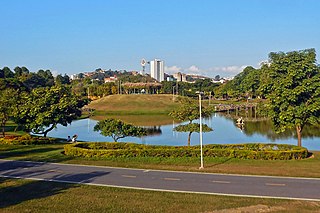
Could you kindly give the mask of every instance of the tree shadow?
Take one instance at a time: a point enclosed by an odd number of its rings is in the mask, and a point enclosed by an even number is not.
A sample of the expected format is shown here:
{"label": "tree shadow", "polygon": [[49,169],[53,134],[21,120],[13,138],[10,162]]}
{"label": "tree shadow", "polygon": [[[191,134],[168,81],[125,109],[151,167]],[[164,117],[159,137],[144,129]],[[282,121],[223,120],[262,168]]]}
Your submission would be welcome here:
{"label": "tree shadow", "polygon": [[[88,183],[92,181],[96,178],[105,175],[109,174],[111,172],[88,172],[90,173],[70,174],[63,174],[54,176],[47,179],[44,178],[44,181],[31,181],[21,185],[17,184],[13,185],[9,184],[10,186],[0,188],[0,209],[15,205],[30,200],[43,198],[48,197],[62,193],[68,189],[78,187],[80,186],[74,183]],[[10,182],[9,178],[0,178],[0,184],[4,184],[6,182]],[[39,171],[37,175],[42,175],[49,172],[47,171]]]}

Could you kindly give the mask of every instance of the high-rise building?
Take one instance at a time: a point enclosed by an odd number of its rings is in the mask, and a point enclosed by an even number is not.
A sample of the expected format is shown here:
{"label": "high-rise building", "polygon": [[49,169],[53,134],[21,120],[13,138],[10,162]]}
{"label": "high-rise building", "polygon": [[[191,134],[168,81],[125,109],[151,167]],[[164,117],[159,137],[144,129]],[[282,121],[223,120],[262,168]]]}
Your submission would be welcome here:
{"label": "high-rise building", "polygon": [[153,61],[150,61],[150,71],[151,77],[155,79],[160,82],[163,81],[164,81],[164,61],[162,61],[158,59],[154,59]]}

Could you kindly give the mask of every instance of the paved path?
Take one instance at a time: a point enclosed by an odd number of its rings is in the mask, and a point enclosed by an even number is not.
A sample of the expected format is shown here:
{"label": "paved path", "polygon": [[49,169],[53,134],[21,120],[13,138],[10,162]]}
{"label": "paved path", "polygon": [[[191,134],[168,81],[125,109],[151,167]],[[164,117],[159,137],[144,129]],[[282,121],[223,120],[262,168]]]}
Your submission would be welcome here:
{"label": "paved path", "polygon": [[208,194],[239,196],[252,197],[275,198],[306,200],[320,201],[320,178],[292,178],[264,176],[231,175],[221,174],[202,173],[186,172],[176,172],[153,170],[131,169],[108,167],[88,166],[64,164],[18,161],[0,160],[0,177],[21,178],[37,180],[53,181],[69,183],[79,183],[83,184],[130,188],[160,191],[169,191]]}

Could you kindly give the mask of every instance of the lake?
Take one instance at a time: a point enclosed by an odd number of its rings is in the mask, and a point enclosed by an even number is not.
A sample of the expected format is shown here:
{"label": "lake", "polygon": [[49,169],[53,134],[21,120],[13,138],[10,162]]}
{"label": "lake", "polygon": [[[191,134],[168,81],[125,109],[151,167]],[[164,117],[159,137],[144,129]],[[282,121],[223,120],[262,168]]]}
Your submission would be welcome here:
{"label": "lake", "polygon": [[[203,144],[227,144],[250,143],[257,143],[255,142],[266,143],[290,144],[297,145],[297,140],[295,136],[295,132],[288,131],[280,134],[277,134],[272,131],[270,120],[265,119],[245,118],[245,125],[238,127],[236,124],[236,117],[231,115],[221,114],[216,113],[207,119],[203,119],[203,122],[215,130],[207,133],[203,133]],[[149,126],[153,131],[154,134],[140,138],[132,137],[127,137],[119,140],[119,142],[131,142],[143,144],[158,145],[166,145],[183,146],[187,144],[188,133],[175,132],[172,129],[179,124],[173,121],[170,124]],[[93,131],[93,128],[98,121],[91,119],[75,120],[74,122],[66,127],[60,125],[55,129],[48,133],[49,137],[65,138],[69,135],[71,136],[77,133],[79,141],[90,141],[94,142],[113,141],[112,137],[107,137],[103,136],[98,132]],[[303,131],[302,145],[310,150],[320,150],[320,133],[319,128],[313,127],[306,127]],[[192,133],[191,140],[191,145],[199,145],[199,133]],[[140,125],[145,121],[147,123],[148,118],[141,116]]]}

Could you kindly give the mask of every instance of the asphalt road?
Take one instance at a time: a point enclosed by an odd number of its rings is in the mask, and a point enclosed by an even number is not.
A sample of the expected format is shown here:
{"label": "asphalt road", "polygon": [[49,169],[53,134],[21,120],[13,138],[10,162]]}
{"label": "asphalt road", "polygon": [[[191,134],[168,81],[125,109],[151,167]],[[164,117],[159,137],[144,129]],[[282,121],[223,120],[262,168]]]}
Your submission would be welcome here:
{"label": "asphalt road", "polygon": [[178,172],[121,168],[90,166],[63,164],[32,162],[20,161],[0,160],[0,177],[19,178],[38,180],[85,184],[140,189],[160,191],[165,191],[195,193],[208,194],[238,196],[251,197],[276,198],[306,200],[320,201],[320,178],[298,178],[282,177],[262,176],[234,175],[205,173],[187,172]]}

